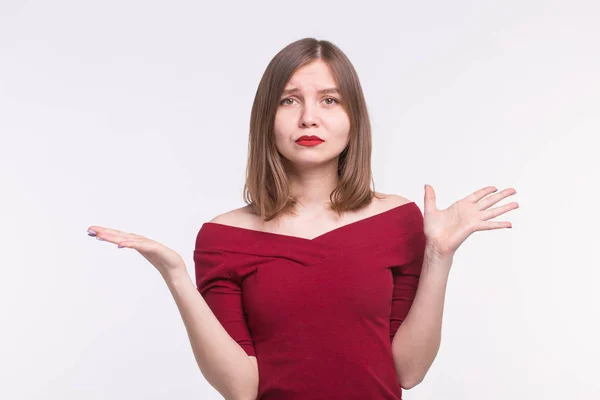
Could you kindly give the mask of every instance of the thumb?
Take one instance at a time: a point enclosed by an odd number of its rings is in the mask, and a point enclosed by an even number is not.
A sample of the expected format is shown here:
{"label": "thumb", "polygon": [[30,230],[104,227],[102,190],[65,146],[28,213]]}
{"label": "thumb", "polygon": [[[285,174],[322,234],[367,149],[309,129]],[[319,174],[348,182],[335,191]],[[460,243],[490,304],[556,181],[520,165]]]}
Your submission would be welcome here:
{"label": "thumb", "polygon": [[425,183],[425,187],[424,202],[426,208],[434,210],[436,209],[436,197],[435,192],[432,186]]}

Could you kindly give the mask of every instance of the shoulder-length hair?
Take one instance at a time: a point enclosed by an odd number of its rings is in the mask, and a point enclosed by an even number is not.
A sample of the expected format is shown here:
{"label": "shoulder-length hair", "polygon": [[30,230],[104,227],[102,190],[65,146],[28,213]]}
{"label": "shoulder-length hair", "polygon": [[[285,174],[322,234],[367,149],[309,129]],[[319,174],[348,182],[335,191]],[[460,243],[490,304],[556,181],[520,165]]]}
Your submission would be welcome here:
{"label": "shoulder-length hair", "polygon": [[349,144],[340,154],[338,160],[338,169],[339,183],[330,195],[330,209],[340,214],[346,211],[359,209],[369,204],[376,195],[371,167],[371,156],[372,144],[370,120],[364,96],[357,73],[347,56],[336,46],[329,41],[304,38],[288,45],[276,54],[267,67],[258,86],[251,112],[245,185],[243,191],[244,200],[264,222],[275,218],[282,213],[291,213],[298,200],[290,194],[288,178],[275,144],[274,133],[274,123],[280,97],[287,83],[295,71],[301,67],[319,59],[327,63],[330,68],[338,86],[342,99],[341,103],[349,117],[350,123]]}

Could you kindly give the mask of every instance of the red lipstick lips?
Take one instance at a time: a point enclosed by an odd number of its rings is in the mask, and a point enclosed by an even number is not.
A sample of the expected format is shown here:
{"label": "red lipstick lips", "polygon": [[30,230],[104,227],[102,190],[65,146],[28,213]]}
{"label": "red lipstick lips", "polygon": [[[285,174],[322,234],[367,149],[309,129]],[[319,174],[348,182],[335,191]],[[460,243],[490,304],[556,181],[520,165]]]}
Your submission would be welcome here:
{"label": "red lipstick lips", "polygon": [[317,136],[313,135],[307,136],[309,135],[304,135],[302,136],[296,140],[296,143],[303,146],[315,146],[325,141]]}

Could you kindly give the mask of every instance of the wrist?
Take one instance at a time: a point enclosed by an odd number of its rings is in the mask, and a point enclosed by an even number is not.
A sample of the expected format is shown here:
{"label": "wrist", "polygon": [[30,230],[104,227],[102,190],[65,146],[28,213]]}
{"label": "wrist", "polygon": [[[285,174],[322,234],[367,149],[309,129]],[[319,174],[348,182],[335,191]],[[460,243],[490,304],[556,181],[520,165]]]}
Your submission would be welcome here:
{"label": "wrist", "polygon": [[168,285],[169,284],[176,284],[183,281],[191,279],[189,275],[186,267],[181,267],[161,274]]}
{"label": "wrist", "polygon": [[426,245],[424,257],[424,269],[423,273],[438,273],[449,274],[452,265],[454,253],[448,254],[440,253],[435,247],[430,245]]}
{"label": "wrist", "polygon": [[452,260],[454,256],[455,252],[453,251],[441,251],[436,245],[431,242],[427,241],[425,248],[425,256],[431,259],[442,261]]}

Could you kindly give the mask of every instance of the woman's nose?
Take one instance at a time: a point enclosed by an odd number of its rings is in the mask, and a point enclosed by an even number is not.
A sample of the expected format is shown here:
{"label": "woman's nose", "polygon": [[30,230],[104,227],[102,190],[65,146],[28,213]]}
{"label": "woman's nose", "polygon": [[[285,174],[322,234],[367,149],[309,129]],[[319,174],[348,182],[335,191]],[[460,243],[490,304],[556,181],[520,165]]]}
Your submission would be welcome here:
{"label": "woman's nose", "polygon": [[304,105],[302,111],[300,118],[300,125],[303,127],[318,126],[318,121],[317,110],[315,110],[314,106],[310,105]]}

